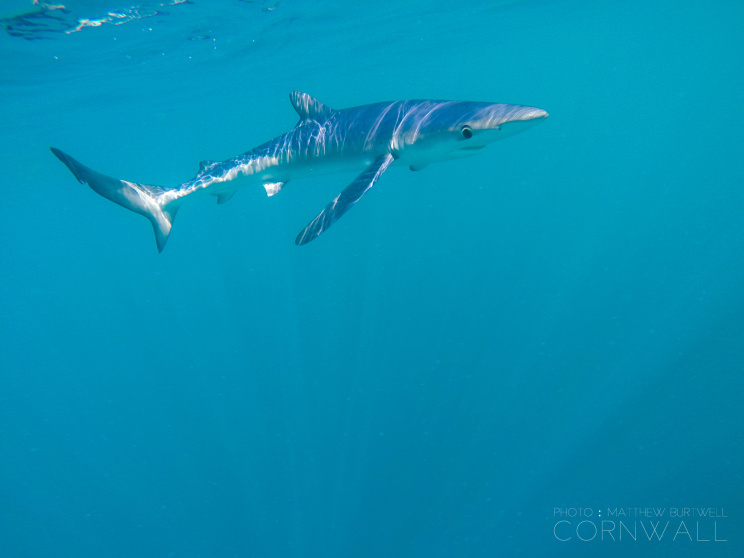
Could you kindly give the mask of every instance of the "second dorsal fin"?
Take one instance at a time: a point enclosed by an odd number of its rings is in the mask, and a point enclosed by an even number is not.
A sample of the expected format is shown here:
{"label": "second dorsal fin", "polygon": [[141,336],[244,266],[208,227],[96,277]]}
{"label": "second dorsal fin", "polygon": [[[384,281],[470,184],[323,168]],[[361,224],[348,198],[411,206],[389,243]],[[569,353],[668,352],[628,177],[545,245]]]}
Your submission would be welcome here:
{"label": "second dorsal fin", "polygon": [[216,163],[216,161],[208,160],[204,160],[199,162],[199,174],[203,173]]}
{"label": "second dorsal fin", "polygon": [[300,117],[300,123],[309,120],[320,120],[327,119],[334,111],[316,99],[305,93],[295,91],[290,94],[290,100],[294,108]]}

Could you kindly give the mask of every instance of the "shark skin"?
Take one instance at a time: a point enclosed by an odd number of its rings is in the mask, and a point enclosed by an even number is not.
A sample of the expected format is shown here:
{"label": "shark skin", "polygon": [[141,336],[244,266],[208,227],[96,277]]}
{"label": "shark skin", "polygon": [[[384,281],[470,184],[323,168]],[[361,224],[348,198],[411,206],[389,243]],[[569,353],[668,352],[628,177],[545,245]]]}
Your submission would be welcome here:
{"label": "shark skin", "polygon": [[261,184],[269,197],[275,195],[291,180],[315,174],[357,170],[362,173],[318,214],[296,237],[296,245],[304,245],[318,237],[359,201],[392,164],[406,165],[412,170],[421,170],[433,162],[477,154],[488,144],[526,129],[548,117],[546,110],[529,106],[461,101],[416,100],[385,102],[338,110],[331,109],[305,93],[292,92],[289,99],[301,119],[292,130],[240,155],[224,161],[202,161],[197,176],[173,189],[112,178],[92,170],[57,148],[50,149],[69,169],[80,183],[86,183],[98,194],[149,219],[153,226],[159,252],[164,249],[179,207],[186,198],[207,194],[217,196],[219,204],[228,201],[238,189],[246,185]]}

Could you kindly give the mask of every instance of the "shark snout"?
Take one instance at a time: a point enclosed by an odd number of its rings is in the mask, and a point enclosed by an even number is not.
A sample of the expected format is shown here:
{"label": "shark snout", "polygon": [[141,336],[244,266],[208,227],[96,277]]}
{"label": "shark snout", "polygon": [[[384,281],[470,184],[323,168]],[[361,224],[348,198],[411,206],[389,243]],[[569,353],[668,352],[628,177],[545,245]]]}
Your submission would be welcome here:
{"label": "shark snout", "polygon": [[525,106],[520,108],[517,112],[517,114],[513,115],[510,121],[522,121],[535,120],[545,118],[549,116],[548,112],[543,109],[535,107],[529,107]]}
{"label": "shark snout", "polygon": [[505,117],[504,121],[499,126],[499,137],[502,138],[514,135],[530,128],[548,117],[548,112],[542,109],[536,107],[522,106],[514,107]]}

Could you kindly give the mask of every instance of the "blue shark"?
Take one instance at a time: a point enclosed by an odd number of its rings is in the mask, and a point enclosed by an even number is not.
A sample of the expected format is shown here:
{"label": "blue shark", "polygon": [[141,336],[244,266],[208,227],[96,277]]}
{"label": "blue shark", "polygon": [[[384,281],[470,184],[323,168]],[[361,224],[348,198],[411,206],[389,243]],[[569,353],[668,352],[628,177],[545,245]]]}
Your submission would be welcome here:
{"label": "blue shark", "polygon": [[202,161],[194,178],[176,187],[168,188],[112,178],[92,170],[57,148],[50,149],[69,169],[77,179],[102,196],[149,219],[153,227],[159,252],[165,248],[178,209],[184,200],[203,194],[216,195],[218,203],[225,203],[241,186],[261,184],[269,197],[277,194],[289,181],[315,174],[355,170],[361,173],[296,236],[295,244],[304,245],[321,235],[362,198],[391,165],[406,165],[412,170],[421,170],[433,162],[476,154],[490,143],[524,130],[549,116],[545,110],[531,106],[461,101],[412,100],[377,103],[339,110],[331,109],[306,93],[292,92],[289,98],[300,119],[292,130],[242,154],[224,161]]}

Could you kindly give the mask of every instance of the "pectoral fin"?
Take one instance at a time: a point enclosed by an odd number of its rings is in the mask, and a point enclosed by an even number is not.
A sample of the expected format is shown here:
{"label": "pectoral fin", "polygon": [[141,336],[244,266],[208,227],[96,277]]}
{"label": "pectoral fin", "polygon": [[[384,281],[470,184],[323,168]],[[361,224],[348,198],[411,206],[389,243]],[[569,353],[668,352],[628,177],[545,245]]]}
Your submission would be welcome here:
{"label": "pectoral fin", "polygon": [[365,193],[372,187],[394,160],[393,154],[385,153],[379,157],[332,201],[305,228],[297,237],[295,241],[296,245],[304,245],[315,239],[334,223],[362,198]]}

